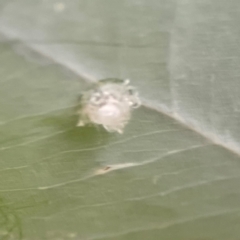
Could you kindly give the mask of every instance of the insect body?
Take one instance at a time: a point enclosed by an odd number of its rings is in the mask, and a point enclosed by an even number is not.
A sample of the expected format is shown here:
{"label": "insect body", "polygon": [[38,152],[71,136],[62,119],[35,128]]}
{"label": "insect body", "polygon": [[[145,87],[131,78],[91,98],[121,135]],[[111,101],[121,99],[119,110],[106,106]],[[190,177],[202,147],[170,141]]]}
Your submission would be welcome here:
{"label": "insect body", "polygon": [[137,108],[141,105],[140,100],[136,91],[133,87],[129,85],[130,80],[110,79],[105,79],[99,81],[93,88],[87,91],[81,95],[80,103],[79,116],[79,121],[77,126],[83,126],[90,123],[100,125],[102,125],[107,131],[112,132],[116,131],[122,133],[125,126],[128,122],[131,116],[131,112],[133,108]]}

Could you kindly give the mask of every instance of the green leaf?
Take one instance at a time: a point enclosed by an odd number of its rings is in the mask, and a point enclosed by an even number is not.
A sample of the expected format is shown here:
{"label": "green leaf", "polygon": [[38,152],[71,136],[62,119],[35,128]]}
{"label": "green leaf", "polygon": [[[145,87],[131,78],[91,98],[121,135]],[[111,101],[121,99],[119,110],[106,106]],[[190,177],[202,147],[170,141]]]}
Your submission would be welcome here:
{"label": "green leaf", "polygon": [[[0,0],[1,13],[0,18],[0,209],[0,239],[49,240],[57,239],[152,240],[167,239],[171,240],[202,239],[221,240],[239,239],[240,205],[239,180],[240,176],[239,79],[239,26],[238,0],[223,1],[139,0],[122,1],[104,0],[38,1],[30,0],[8,1]],[[133,85],[137,86],[144,104],[141,108],[135,111],[123,134],[108,133],[101,127],[76,127],[77,119],[74,107],[79,94],[87,88],[92,80],[111,77],[130,78]]]}

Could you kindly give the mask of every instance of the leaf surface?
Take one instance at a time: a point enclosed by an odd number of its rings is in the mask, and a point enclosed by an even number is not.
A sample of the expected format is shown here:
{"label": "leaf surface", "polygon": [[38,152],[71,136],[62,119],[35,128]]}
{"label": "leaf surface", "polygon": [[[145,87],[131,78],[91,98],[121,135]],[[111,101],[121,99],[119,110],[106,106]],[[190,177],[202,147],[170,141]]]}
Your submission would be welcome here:
{"label": "leaf surface", "polygon": [[[1,11],[0,20],[1,41],[0,46],[0,227],[1,239],[88,239],[140,240],[177,239],[213,239],[220,240],[239,239],[240,203],[239,178],[240,174],[239,139],[239,74],[238,33],[239,5],[237,1],[164,1],[128,1],[36,1],[30,0],[6,1],[0,2]],[[75,127],[77,119],[74,108],[78,95],[89,86],[90,82],[104,77],[130,78],[132,83],[137,86],[144,103],[134,114],[123,135],[108,133],[101,128],[91,127],[79,128]]]}

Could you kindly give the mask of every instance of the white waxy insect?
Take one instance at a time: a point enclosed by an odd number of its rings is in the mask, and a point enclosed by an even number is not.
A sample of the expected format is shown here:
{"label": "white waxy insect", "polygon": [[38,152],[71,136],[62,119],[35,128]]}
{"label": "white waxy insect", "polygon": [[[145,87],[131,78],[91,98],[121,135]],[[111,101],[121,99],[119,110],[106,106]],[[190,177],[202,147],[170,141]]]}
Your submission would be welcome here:
{"label": "white waxy insect", "polygon": [[116,131],[117,132],[122,133],[125,126],[130,119],[132,109],[140,106],[141,104],[137,91],[131,86],[129,85],[130,81],[129,80],[111,79],[105,79],[99,81],[93,88],[86,92],[81,95],[80,104],[80,108],[78,112],[79,116],[79,120],[77,126],[83,126],[90,123],[100,125],[102,125],[107,131],[112,132]]}

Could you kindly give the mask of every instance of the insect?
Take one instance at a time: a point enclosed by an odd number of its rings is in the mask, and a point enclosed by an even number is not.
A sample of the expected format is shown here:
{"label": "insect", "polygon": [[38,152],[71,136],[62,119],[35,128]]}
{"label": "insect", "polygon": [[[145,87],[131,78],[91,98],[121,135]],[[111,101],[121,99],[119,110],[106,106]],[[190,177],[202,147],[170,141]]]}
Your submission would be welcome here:
{"label": "insect", "polygon": [[130,119],[131,115],[132,109],[140,106],[141,102],[139,98],[138,93],[135,88],[129,85],[130,81],[129,80],[113,79],[104,79],[99,81],[90,89],[82,94],[80,97],[78,115],[79,113],[79,120],[77,126],[83,126],[87,124],[91,124],[102,125],[106,130],[110,132],[114,132],[123,133],[123,129]]}

